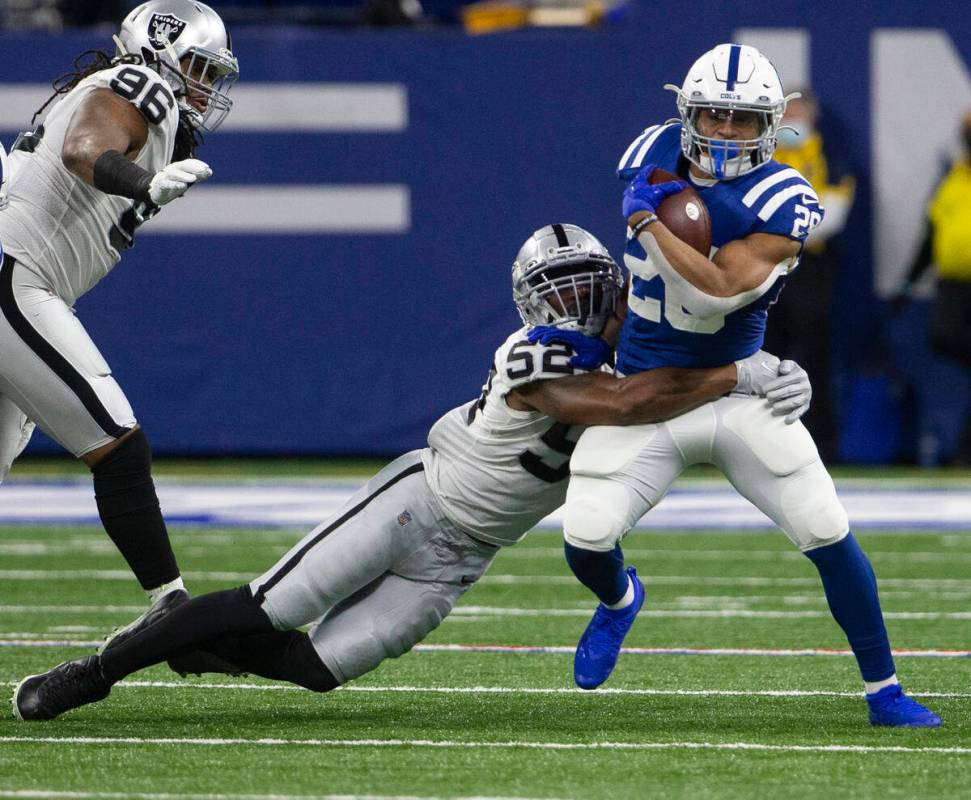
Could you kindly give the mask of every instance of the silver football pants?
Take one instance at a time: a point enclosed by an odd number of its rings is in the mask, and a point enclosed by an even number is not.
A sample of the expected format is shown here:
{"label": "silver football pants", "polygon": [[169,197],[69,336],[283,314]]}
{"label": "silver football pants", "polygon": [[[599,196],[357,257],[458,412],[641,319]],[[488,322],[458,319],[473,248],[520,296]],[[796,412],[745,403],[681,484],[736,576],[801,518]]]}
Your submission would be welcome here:
{"label": "silver football pants", "polygon": [[386,658],[401,656],[436,628],[449,613],[457,600],[487,569],[499,548],[477,540],[455,527],[443,513],[426,480],[420,451],[412,451],[389,464],[363,487],[333,517],[310,532],[262,576],[249,585],[278,630],[294,628],[320,619],[310,632],[311,641],[326,666],[342,684],[373,669]]}

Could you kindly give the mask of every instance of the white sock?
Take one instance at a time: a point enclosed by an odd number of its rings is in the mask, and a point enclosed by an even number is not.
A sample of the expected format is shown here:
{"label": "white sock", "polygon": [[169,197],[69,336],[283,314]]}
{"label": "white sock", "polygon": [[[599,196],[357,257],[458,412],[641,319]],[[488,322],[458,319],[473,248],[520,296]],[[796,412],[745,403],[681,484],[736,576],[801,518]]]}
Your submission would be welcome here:
{"label": "white sock", "polygon": [[150,603],[153,604],[164,595],[176,589],[184,589],[184,584],[181,576],[170,582],[166,583],[147,591]]}
{"label": "white sock", "polygon": [[869,682],[865,681],[865,690],[866,694],[873,694],[888,686],[897,685],[899,682],[895,673],[884,680],[876,682]]}
{"label": "white sock", "polygon": [[634,591],[633,582],[628,575],[628,586],[624,595],[617,603],[610,605],[604,604],[607,609],[612,610],[619,610],[631,605],[634,599]]}

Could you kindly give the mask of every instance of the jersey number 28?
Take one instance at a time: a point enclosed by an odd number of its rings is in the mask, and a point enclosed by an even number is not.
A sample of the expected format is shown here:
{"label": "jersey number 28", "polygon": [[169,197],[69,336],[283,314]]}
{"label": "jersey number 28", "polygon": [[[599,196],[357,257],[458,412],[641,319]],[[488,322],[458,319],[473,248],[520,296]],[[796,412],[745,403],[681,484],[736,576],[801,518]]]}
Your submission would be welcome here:
{"label": "jersey number 28", "polygon": [[[664,316],[673,329],[702,334],[713,334],[724,328],[725,318],[722,314],[703,318],[692,315],[685,311],[674,293],[665,284],[663,300],[651,297],[642,298],[635,294],[632,280],[628,300],[628,309],[638,316],[655,323],[661,323],[662,307]],[[625,257],[625,263],[633,274],[646,281],[659,278],[658,272],[647,259],[642,260],[628,254]]]}

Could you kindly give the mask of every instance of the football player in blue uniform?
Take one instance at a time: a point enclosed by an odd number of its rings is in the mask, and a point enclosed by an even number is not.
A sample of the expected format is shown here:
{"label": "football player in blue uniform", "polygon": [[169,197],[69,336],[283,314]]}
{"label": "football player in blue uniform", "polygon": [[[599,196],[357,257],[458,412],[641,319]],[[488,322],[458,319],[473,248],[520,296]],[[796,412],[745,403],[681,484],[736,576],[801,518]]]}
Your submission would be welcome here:
{"label": "football player in blue uniform", "polygon": [[[625,262],[632,274],[626,315],[617,347],[617,372],[627,375],[659,367],[706,367],[740,359],[761,348],[768,310],[798,262],[805,238],[824,215],[815,190],[796,170],[771,160],[787,100],[774,66],[753,47],[725,43],[699,57],[676,92],[680,120],[647,128],[627,149],[619,164],[619,176],[629,182],[622,205],[629,228]],[[903,694],[897,680],[871,565],[849,529],[847,516],[810,435],[797,419],[783,421],[757,399],[728,395],[666,422],[632,427],[593,427],[584,432],[573,454],[564,521],[566,558],[577,577],[602,601],[575,651],[575,680],[580,687],[594,689],[610,676],[625,636],[644,601],[644,589],[633,568],[625,569],[619,541],[666,493],[684,467],[708,462],[720,468],[736,489],[772,519],[818,568],[831,612],[847,636],[863,676],[871,724],[938,727],[941,718]],[[662,198],[683,189],[688,181],[704,200],[712,219],[712,251],[708,259],[674,236],[654,214]],[[659,167],[684,179],[650,185],[651,173]]]}

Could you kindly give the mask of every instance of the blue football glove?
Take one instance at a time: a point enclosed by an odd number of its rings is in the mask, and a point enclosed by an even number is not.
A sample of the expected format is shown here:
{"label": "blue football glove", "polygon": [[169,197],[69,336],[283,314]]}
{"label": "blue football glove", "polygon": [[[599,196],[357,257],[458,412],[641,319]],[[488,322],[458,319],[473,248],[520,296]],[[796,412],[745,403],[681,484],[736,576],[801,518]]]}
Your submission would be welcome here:
{"label": "blue football glove", "polygon": [[[632,179],[624,193],[622,208],[624,219],[628,219],[634,213],[643,211],[654,214],[661,203],[668,196],[679,193],[689,185],[684,181],[669,181],[651,185],[648,180],[656,168],[656,164],[646,164]],[[629,172],[629,170],[624,170],[620,172]]]}
{"label": "blue football glove", "polygon": [[611,347],[604,339],[597,337],[591,337],[577,331],[566,331],[554,326],[538,326],[529,330],[527,337],[529,342],[547,345],[555,342],[568,345],[574,350],[575,354],[569,362],[569,366],[580,369],[593,370],[598,368],[609,360],[612,353]]}

